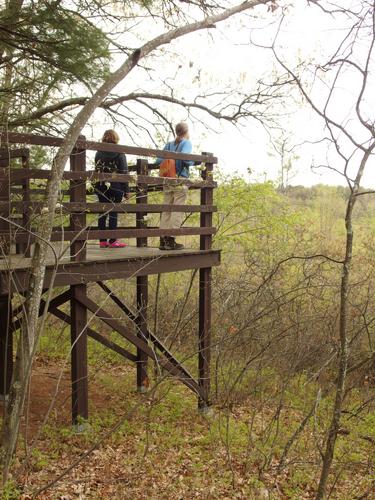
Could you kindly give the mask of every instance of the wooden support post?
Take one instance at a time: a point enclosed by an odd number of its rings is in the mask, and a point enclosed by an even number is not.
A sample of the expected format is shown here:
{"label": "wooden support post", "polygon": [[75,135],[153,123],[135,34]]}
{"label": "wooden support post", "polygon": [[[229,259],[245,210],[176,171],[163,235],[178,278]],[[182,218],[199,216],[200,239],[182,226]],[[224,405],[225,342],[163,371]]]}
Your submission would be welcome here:
{"label": "wooden support post", "polygon": [[[136,204],[147,204],[147,184],[137,184],[136,189]],[[137,169],[137,175],[148,175],[148,164],[147,160],[137,159],[136,167]],[[138,212],[136,215],[136,229],[143,229],[147,228],[147,222],[144,218],[148,214],[144,212]],[[147,247],[147,238],[143,237],[144,238],[137,238],[137,247]]]}
{"label": "wooden support post", "polygon": [[[137,282],[137,307],[138,315],[136,319],[137,331],[137,335],[144,340],[147,339],[148,334],[147,331],[147,318],[148,296],[148,276],[140,276],[136,278]],[[137,347],[137,360],[136,364],[137,368],[137,391],[141,393],[146,392],[149,386],[149,381],[147,371],[147,364],[148,357],[146,353]]]}
{"label": "wooden support post", "polygon": [[[199,272],[199,328],[198,351],[198,374],[199,372],[198,384],[202,387],[205,398],[199,398],[198,405],[200,410],[205,411],[210,405],[209,396],[210,398],[210,348],[211,326],[211,268],[201,268]],[[213,205],[213,188],[201,188],[201,205]],[[212,246],[212,235],[200,235],[200,250],[210,250]],[[212,212],[208,213],[201,213],[200,222],[201,227],[212,227]],[[203,180],[212,180],[213,167],[213,163],[206,163],[205,168],[202,172],[202,176]],[[210,152],[202,154],[211,156]]]}
{"label": "wooden support post", "polygon": [[71,287],[71,345],[71,369],[72,391],[72,420],[73,424],[77,424],[80,419],[88,419],[88,387],[87,352],[87,334],[86,330],[87,322],[87,310],[79,301],[80,297],[86,296],[86,285],[75,285]]}
{"label": "wooden support post", "polygon": [[[71,298],[70,302],[71,308],[71,369],[72,391],[72,418],[73,424],[78,424],[80,419],[88,419],[88,379],[87,356],[87,311],[86,307],[82,305],[80,299],[86,297],[87,293],[87,288],[85,284],[71,285]],[[86,151],[81,149],[74,149],[70,158],[70,167],[72,172],[86,171]],[[86,202],[86,187],[85,182],[79,181],[70,181],[70,202]],[[72,261],[84,261],[86,258],[86,241],[78,237],[71,245],[70,249]],[[70,220],[71,230],[78,231],[86,227],[86,217],[85,213],[71,215]],[[85,139],[81,135],[80,139]]]}
{"label": "wooden support post", "polygon": [[11,296],[1,296],[0,299],[0,401],[5,400],[9,392],[13,370],[13,335],[10,327],[11,323]]}
{"label": "wooden support post", "polygon": [[[138,336],[147,340],[147,318],[148,296],[148,276],[140,276],[136,278],[136,290],[137,310],[138,314],[136,319],[137,331]],[[149,386],[149,381],[147,371],[148,357],[141,349],[137,348],[137,391],[142,393],[146,392]],[[137,184],[136,191],[136,204],[147,203],[147,184]],[[148,175],[148,164],[147,160],[141,159],[137,159],[137,175]],[[147,227],[147,222],[143,219],[147,214],[139,211],[136,215],[136,225],[137,229],[143,229]],[[137,247],[147,247],[147,238],[137,238]]]}
{"label": "wooden support post", "polygon": [[10,152],[8,157],[8,149],[2,149],[0,156],[0,202],[4,202],[4,206],[0,212],[0,231],[4,234],[0,236],[0,259],[9,254],[10,252],[10,224],[4,219],[8,219],[10,215]]}
{"label": "wooden support post", "polygon": [[[25,178],[22,182],[22,201],[26,203],[30,203],[30,178]],[[16,243],[16,252],[17,254],[21,253],[25,255],[25,257],[30,257],[31,253],[30,246],[30,242]],[[30,215],[30,209],[29,205],[23,207],[22,216],[22,224],[24,228],[29,229]],[[29,149],[24,149],[20,157],[22,162],[22,168],[26,174],[29,167]]]}

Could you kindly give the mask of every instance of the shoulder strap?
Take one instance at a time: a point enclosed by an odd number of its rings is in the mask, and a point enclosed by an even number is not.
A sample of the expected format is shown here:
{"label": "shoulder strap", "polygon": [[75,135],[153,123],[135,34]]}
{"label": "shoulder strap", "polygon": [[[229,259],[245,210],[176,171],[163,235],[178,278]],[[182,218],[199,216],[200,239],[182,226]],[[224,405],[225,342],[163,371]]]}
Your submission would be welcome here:
{"label": "shoulder strap", "polygon": [[175,152],[182,152],[180,151],[179,150],[181,144],[182,146],[182,144],[185,140],[184,138],[183,140],[179,142],[175,150]]}
{"label": "shoulder strap", "polygon": [[[182,164],[180,159],[180,167],[177,172],[177,162],[176,165],[176,169],[177,177],[180,177],[181,169],[182,171]],[[179,142],[175,150],[175,152],[182,152],[178,150],[180,149],[179,148],[182,143],[183,143],[184,139],[183,140]]]}

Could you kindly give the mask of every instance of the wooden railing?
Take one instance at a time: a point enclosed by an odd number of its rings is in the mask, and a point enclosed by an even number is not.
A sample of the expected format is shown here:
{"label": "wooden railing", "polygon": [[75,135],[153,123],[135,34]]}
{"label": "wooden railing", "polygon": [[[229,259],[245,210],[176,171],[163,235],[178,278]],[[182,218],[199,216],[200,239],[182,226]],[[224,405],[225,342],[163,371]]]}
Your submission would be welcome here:
{"label": "wooden railing", "polygon": [[[71,245],[71,260],[84,260],[86,256],[86,241],[112,238],[136,238],[138,247],[147,246],[147,237],[190,235],[200,235],[200,250],[209,250],[215,229],[212,225],[212,214],[216,209],[213,205],[213,190],[216,185],[213,179],[213,166],[218,160],[210,154],[190,155],[165,151],[86,141],[83,137],[76,144],[70,158],[70,171],[64,171],[61,201],[56,208],[56,216],[59,216],[59,224],[54,227],[52,234],[52,241],[68,241]],[[30,246],[35,239],[35,229],[38,217],[43,216],[46,207],[45,194],[46,181],[51,177],[51,170],[33,168],[30,158],[30,149],[24,146],[58,147],[62,143],[63,139],[29,134],[10,133],[1,135],[0,164],[0,229],[1,255],[6,255],[16,245],[16,253],[30,254]],[[143,157],[136,160],[135,165],[129,167],[129,174],[108,174],[87,170],[86,155],[87,150],[95,150],[118,152]],[[86,183],[100,180],[109,181],[128,182],[135,201],[131,200],[119,204],[94,202],[87,193]],[[147,159],[156,157],[191,160],[202,165],[201,177],[197,179],[172,179],[155,176],[155,171],[158,167]],[[201,190],[200,204],[192,205],[166,205],[149,203],[148,194],[155,191],[162,191],[164,185],[187,185],[189,189]],[[200,226],[186,226],[176,229],[162,230],[156,225],[148,226],[145,218],[147,214],[160,213],[166,211],[196,213],[200,213]],[[120,226],[115,230],[100,231],[97,227],[97,220],[88,221],[88,214],[103,214],[111,211],[135,215],[135,224],[128,226]],[[20,160],[19,165],[13,165],[16,159]]]}

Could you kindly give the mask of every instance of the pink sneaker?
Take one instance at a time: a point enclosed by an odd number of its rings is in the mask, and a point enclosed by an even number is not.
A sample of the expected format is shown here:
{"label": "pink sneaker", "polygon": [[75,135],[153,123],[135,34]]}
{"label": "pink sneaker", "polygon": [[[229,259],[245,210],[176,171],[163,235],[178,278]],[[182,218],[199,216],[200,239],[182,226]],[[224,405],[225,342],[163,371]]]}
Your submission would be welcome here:
{"label": "pink sneaker", "polygon": [[99,243],[101,249],[102,248],[107,248],[109,245],[110,244],[106,241],[102,241]]}
{"label": "pink sneaker", "polygon": [[122,248],[128,246],[128,244],[120,242],[121,241],[117,240],[112,243],[109,243],[108,246],[110,248]]}

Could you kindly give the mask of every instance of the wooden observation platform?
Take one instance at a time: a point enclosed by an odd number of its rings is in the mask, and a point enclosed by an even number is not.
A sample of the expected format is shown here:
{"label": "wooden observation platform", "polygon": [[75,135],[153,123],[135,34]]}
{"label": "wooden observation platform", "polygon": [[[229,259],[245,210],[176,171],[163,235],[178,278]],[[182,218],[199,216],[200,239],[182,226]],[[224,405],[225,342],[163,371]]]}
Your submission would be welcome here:
{"label": "wooden observation platform", "polygon": [[[212,239],[215,229],[212,224],[214,182],[212,178],[213,167],[217,160],[210,154],[192,155],[87,141],[83,138],[78,141],[70,159],[70,170],[64,172],[61,190],[61,203],[56,209],[56,218],[59,224],[53,230],[49,251],[44,284],[45,293],[53,287],[58,287],[60,293],[49,301],[45,298],[41,301],[40,316],[48,307],[48,312],[71,326],[71,339],[72,418],[74,423],[80,418],[88,419],[88,388],[87,337],[91,338],[136,364],[138,391],[145,392],[148,386],[147,364],[149,357],[167,372],[178,379],[197,395],[199,408],[209,406],[210,376],[211,268],[220,264],[220,251],[211,249]],[[0,164],[0,396],[5,399],[10,387],[13,367],[13,335],[22,325],[22,297],[26,300],[35,233],[35,223],[43,214],[45,187],[51,173],[46,167],[35,169],[32,164],[32,147],[36,145],[50,150],[62,144],[62,139],[28,134],[11,133],[1,135]],[[148,327],[148,275],[199,269],[199,313],[196,348],[198,365],[198,375],[195,379]],[[127,174],[105,174],[86,169],[86,151],[114,151],[141,157]],[[115,180],[129,183],[135,202],[117,204],[88,201],[86,182],[94,180]],[[155,157],[202,161],[201,178],[196,180],[168,179],[152,175],[156,167],[146,159]],[[165,184],[185,184],[192,190],[200,190],[200,204],[175,206],[148,203],[148,193],[162,190]],[[165,211],[200,213],[200,226],[186,226],[172,230],[164,230],[147,225],[146,215]],[[156,247],[149,246],[148,237],[188,235],[200,237],[198,247],[175,251],[161,251]],[[127,327],[88,295],[88,283],[97,285],[134,325],[133,329]],[[97,226],[97,215],[113,211],[134,215],[134,225],[120,227],[116,230],[98,231]],[[134,280],[136,289],[136,308],[131,308],[110,289],[112,279]],[[133,351],[125,349],[103,334],[93,329],[88,321],[89,314],[94,315],[135,347]],[[99,249],[98,238],[135,238],[137,245],[119,249]],[[70,302],[70,314],[59,308]]]}

